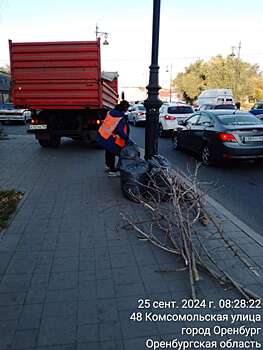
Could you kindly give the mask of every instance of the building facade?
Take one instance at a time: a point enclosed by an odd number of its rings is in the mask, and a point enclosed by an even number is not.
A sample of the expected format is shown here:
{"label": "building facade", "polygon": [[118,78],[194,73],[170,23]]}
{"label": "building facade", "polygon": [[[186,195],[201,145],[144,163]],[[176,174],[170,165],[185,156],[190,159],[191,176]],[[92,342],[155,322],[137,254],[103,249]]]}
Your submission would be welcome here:
{"label": "building facade", "polygon": [[7,72],[0,71],[0,104],[11,101],[10,100],[10,81],[11,79],[10,74],[6,73]]}

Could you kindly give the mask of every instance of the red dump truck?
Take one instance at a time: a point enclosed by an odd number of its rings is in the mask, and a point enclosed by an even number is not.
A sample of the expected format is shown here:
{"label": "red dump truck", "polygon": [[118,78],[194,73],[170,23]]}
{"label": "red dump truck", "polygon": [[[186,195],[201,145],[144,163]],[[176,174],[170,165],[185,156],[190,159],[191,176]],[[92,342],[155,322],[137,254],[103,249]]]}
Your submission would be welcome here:
{"label": "red dump truck", "polygon": [[31,111],[31,121],[28,132],[34,133],[41,146],[48,147],[57,147],[60,143],[61,137],[65,136],[76,140],[95,141],[98,129],[108,110],[112,108],[118,101],[118,72],[101,72],[100,47],[100,38],[96,41],[60,42],[47,42],[13,43],[10,39],[9,44],[11,72],[11,85],[13,102],[16,108],[27,109]]}

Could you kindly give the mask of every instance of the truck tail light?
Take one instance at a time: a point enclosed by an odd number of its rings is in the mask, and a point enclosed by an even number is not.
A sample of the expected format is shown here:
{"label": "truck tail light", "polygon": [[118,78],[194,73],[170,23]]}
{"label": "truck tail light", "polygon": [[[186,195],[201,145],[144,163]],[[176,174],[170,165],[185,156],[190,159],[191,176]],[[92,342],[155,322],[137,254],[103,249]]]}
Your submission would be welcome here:
{"label": "truck tail light", "polygon": [[234,135],[229,133],[220,132],[218,135],[219,139],[223,142],[237,142],[237,141]]}
{"label": "truck tail light", "polygon": [[98,118],[96,121],[97,126],[98,124],[99,126],[101,122]]}
{"label": "truck tail light", "polygon": [[164,116],[164,119],[167,120],[176,120],[176,117],[175,116],[171,116],[168,115]]}

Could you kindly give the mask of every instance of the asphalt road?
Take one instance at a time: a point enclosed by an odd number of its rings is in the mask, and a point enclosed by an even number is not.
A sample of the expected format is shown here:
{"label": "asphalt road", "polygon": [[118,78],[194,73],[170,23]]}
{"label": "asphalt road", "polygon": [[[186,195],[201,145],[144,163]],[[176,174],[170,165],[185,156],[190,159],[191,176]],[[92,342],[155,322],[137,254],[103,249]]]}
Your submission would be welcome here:
{"label": "asphalt road", "polygon": [[[259,234],[263,235],[263,165],[259,166],[249,162],[244,163],[236,163],[231,165],[216,167],[208,167],[200,166],[198,173],[198,180],[211,197],[212,197],[241,220],[256,231]],[[188,176],[192,176],[199,161],[191,155],[186,153],[172,150],[171,141],[168,137],[168,139],[159,139],[159,153],[164,156],[176,167],[177,167]],[[34,136],[26,134],[26,130],[24,125],[3,125],[4,132],[10,135],[28,135],[29,138]],[[140,146],[144,148],[144,127],[131,127],[131,136]]]}
{"label": "asphalt road", "polygon": [[26,133],[26,128],[24,124],[20,123],[17,122],[16,124],[4,125],[2,125],[3,131],[5,134],[10,135],[30,135]]}
{"label": "asphalt road", "polygon": [[[255,165],[251,162],[237,163],[229,165],[210,167],[201,166],[198,171],[198,180],[209,195],[242,221],[263,236],[263,165]],[[177,167],[188,176],[193,176],[199,160],[188,153],[172,150],[171,139],[159,139],[159,153],[165,157],[176,167]],[[131,127],[131,136],[140,146],[144,148],[144,127]]]}

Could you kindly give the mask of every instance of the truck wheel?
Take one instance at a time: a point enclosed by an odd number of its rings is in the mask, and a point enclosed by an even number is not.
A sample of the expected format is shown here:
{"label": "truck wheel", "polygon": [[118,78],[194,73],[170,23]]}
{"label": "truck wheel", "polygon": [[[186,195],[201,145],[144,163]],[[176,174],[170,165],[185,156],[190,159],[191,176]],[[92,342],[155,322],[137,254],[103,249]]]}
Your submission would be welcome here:
{"label": "truck wheel", "polygon": [[61,142],[61,138],[59,137],[55,137],[51,139],[51,147],[59,147],[59,146]]}
{"label": "truck wheel", "polygon": [[43,147],[50,147],[50,141],[46,140],[44,140],[38,139],[39,144]]}
{"label": "truck wheel", "polygon": [[39,144],[43,147],[55,148],[59,146],[60,144],[61,138],[59,137],[55,137],[50,140],[46,140],[38,139]]}

